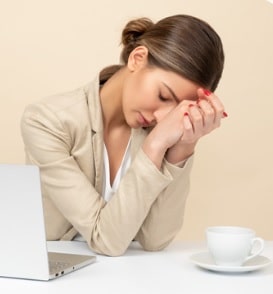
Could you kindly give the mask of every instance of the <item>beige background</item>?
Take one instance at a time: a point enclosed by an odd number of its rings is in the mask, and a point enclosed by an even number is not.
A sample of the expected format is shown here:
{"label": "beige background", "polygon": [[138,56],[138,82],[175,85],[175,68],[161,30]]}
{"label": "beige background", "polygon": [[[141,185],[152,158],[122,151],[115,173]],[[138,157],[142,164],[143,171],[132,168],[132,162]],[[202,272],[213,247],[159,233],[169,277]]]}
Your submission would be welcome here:
{"label": "beige background", "polygon": [[73,0],[23,0],[0,0],[0,96],[1,100],[0,109],[0,163],[24,163],[24,154],[19,127],[20,118],[26,104],[42,97],[78,87],[91,80],[103,66],[118,62],[120,33],[127,20],[141,16],[147,16],[155,20],[169,15],[182,13],[195,15],[208,21],[222,37],[226,54],[226,64],[223,77],[217,91],[225,104],[229,117],[223,121],[222,127],[200,141],[196,153],[195,163],[192,175],[192,186],[186,212],[184,227],[177,238],[197,240],[204,238],[204,229],[210,225],[241,225],[253,227],[258,234],[267,239],[273,239],[273,141],[272,136],[273,116],[273,5],[263,0],[163,0],[140,0],[136,1],[122,0],[111,1]]}

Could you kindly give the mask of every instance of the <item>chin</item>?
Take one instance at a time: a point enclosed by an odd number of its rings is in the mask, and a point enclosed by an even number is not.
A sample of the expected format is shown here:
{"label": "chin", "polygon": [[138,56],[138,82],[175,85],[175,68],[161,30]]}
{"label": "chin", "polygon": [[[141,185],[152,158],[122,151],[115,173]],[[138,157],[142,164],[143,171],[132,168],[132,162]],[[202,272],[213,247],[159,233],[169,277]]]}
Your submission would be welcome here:
{"label": "chin", "polygon": [[126,120],[126,124],[131,128],[133,129],[137,129],[141,127],[137,121],[132,121]]}

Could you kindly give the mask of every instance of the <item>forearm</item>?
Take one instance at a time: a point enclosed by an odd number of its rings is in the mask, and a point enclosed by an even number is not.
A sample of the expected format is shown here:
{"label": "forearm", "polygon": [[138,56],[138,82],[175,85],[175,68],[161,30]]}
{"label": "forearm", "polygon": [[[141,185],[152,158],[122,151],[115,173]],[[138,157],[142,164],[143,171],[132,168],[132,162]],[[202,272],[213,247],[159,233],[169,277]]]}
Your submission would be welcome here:
{"label": "forearm", "polygon": [[[122,255],[136,235],[148,214],[153,204],[156,199],[171,181],[171,176],[160,172],[146,156],[141,149],[131,166],[121,181],[118,191],[100,212],[99,216],[90,240],[90,246],[97,251],[111,255]],[[153,186],[154,181],[159,183]]]}
{"label": "forearm", "polygon": [[183,223],[185,205],[189,191],[190,179],[190,173],[193,161],[193,157],[190,157],[185,164],[183,168],[174,167],[170,168],[176,173],[176,177],[174,179],[168,186],[158,197],[152,206],[150,211],[139,231],[135,239],[140,242],[144,249],[153,251],[162,249],[168,245],[173,239],[181,228]]}

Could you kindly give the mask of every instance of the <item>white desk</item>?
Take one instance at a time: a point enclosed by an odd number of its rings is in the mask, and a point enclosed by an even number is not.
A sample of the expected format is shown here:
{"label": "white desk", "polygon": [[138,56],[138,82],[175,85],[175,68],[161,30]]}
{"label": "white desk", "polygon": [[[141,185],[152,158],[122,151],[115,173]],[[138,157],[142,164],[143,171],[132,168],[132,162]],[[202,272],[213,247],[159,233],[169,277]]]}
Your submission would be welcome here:
{"label": "white desk", "polygon": [[[143,252],[136,242],[132,245],[124,256],[118,257],[108,257],[98,255],[96,263],[48,282],[4,278],[0,278],[0,294],[18,293],[39,294],[48,293],[52,294],[83,293],[108,294],[137,293],[144,294],[148,293],[181,294],[218,293],[250,294],[254,293],[273,294],[273,264],[261,270],[247,273],[235,274],[224,274],[207,271],[199,268],[192,264],[189,258],[191,254],[206,250],[205,243],[181,242],[174,242],[162,252]],[[49,250],[54,251],[89,254],[91,253],[84,242],[48,242]],[[266,247],[263,254],[273,260],[273,241],[266,242]]]}

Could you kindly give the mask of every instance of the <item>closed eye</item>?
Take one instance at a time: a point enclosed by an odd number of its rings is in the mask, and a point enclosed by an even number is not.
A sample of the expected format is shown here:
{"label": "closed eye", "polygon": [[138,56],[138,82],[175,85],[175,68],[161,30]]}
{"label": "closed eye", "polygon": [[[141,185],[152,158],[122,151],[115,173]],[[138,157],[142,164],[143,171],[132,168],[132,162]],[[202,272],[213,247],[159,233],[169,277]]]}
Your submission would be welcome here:
{"label": "closed eye", "polygon": [[170,99],[163,97],[160,93],[159,98],[160,100],[164,102],[169,100]]}

